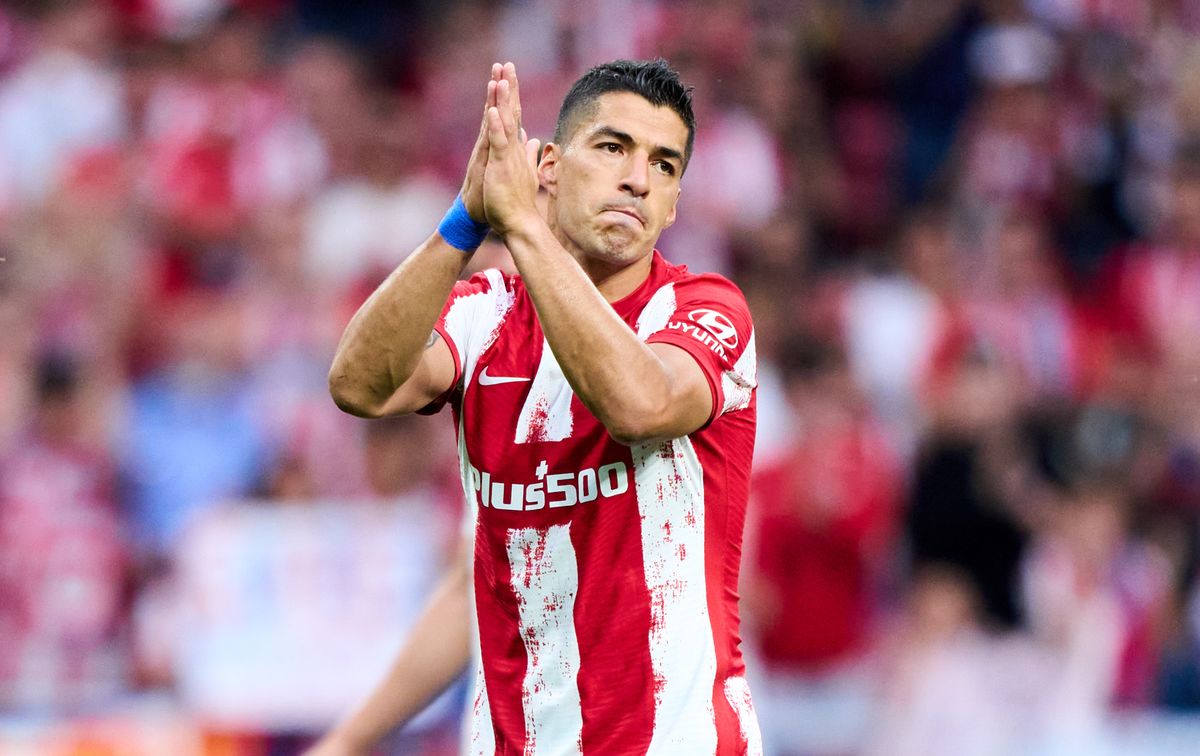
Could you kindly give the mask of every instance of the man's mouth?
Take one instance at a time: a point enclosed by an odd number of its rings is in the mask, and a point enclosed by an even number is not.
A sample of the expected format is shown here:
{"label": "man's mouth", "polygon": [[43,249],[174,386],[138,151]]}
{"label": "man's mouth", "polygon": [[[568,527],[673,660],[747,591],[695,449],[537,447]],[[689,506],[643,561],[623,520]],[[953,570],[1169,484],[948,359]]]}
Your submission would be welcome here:
{"label": "man's mouth", "polygon": [[634,208],[629,206],[607,206],[604,211],[616,212],[630,217],[638,221],[641,225],[645,226],[645,220],[641,214]]}

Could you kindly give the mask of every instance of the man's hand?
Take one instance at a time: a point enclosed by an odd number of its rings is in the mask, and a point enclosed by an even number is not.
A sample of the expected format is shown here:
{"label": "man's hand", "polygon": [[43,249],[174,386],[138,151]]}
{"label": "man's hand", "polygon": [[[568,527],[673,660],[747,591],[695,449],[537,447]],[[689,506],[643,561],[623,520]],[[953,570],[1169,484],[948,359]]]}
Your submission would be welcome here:
{"label": "man's hand", "polygon": [[525,132],[521,125],[521,112],[518,87],[514,63],[503,64],[493,63],[487,87],[484,112],[478,137],[473,147],[461,191],[464,203],[473,221],[482,222],[486,221],[484,208],[483,189],[484,175],[489,149],[487,113],[489,109],[497,105],[497,84],[502,81],[508,81],[514,116],[521,142],[525,142]]}
{"label": "man's hand", "polygon": [[501,236],[525,223],[542,220],[535,201],[539,184],[536,171],[540,146],[539,139],[527,140],[520,124],[520,111],[519,91],[514,64],[508,63],[502,67],[502,77],[495,85],[495,104],[488,107],[485,116],[485,129],[488,146],[483,185],[483,202],[487,221]]}
{"label": "man's hand", "polygon": [[477,222],[485,222],[483,199],[483,182],[488,153],[487,114],[488,110],[496,105],[496,87],[498,82],[502,80],[504,71],[500,64],[494,62],[487,86],[484,111],[479,134],[472,150],[460,194],[471,219]]}

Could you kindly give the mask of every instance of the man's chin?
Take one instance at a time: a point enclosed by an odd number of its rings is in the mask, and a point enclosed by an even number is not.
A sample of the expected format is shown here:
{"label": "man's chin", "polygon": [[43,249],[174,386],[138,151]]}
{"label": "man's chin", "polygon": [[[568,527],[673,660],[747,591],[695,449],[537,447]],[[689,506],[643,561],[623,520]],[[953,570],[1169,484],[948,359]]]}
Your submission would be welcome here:
{"label": "man's chin", "polygon": [[593,253],[593,257],[617,264],[627,264],[637,260],[652,251],[653,245],[647,246],[644,240],[639,238],[629,238],[622,235],[606,235],[599,246]]}

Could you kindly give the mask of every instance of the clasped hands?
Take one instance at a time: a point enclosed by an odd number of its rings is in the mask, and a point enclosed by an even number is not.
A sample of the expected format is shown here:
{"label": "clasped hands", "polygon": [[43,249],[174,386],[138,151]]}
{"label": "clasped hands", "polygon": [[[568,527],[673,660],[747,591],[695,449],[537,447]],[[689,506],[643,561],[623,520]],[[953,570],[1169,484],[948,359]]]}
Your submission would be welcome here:
{"label": "clasped hands", "polygon": [[515,65],[510,62],[504,64],[494,63],[487,86],[485,109],[479,135],[472,151],[461,193],[465,207],[473,220],[486,222],[502,237],[525,224],[543,222],[535,201],[539,184],[537,169],[541,140],[528,139],[521,125],[521,109]]}

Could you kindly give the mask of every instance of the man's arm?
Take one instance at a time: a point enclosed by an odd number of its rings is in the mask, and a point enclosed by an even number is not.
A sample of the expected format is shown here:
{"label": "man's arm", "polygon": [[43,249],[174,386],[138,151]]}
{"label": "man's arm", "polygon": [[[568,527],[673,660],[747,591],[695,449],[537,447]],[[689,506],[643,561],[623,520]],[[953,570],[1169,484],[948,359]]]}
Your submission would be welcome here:
{"label": "man's arm", "polygon": [[434,325],[467,259],[465,255],[434,234],[390,275],[357,311],[341,337],[329,375],[329,390],[338,407],[344,411],[362,417],[378,417],[412,412],[428,404],[450,388],[455,372],[453,357],[448,346],[433,332]]}
{"label": "man's arm", "polygon": [[466,555],[460,555],[439,586],[392,665],[387,675],[365,702],[310,750],[305,756],[365,756],[387,733],[405,724],[451,684],[466,667],[469,659],[469,590],[470,570]]}
{"label": "man's arm", "polygon": [[682,437],[700,428],[712,414],[713,398],[709,383],[697,361],[683,349],[669,344],[647,344],[621,319],[544,224],[505,237],[536,308],[548,343],[574,391],[617,441],[628,444]]}
{"label": "man's arm", "polygon": [[[329,390],[340,409],[363,418],[410,413],[427,405],[448,390],[454,378],[454,362],[449,347],[431,334],[442,308],[470,258],[435,232],[378,287],[352,318],[340,340],[329,375]],[[498,82],[515,76],[515,70],[505,69],[494,64],[487,89],[484,120],[470,158],[461,194],[469,216],[478,222],[484,218],[482,186],[487,157],[486,108],[495,105]]]}
{"label": "man's arm", "polygon": [[485,116],[489,141],[489,155],[484,184],[485,205],[489,221],[504,238],[533,301],[548,343],[574,392],[617,441],[629,443],[681,437],[701,427],[713,413],[713,396],[706,377],[696,360],[683,349],[667,344],[645,344],[619,317],[578,264],[560,244],[533,203],[537,188],[536,155],[518,139],[509,81],[497,84],[497,105],[489,108]]}

